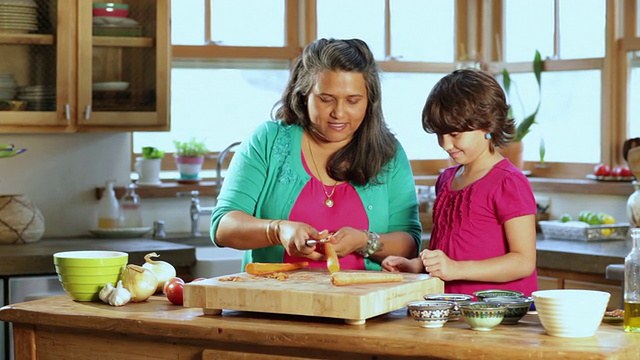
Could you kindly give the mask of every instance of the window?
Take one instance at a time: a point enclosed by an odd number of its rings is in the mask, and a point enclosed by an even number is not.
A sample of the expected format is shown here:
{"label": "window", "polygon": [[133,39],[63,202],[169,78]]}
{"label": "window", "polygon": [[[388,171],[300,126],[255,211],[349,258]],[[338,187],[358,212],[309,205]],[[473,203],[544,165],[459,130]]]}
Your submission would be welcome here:
{"label": "window", "polygon": [[[640,13],[639,0],[623,0],[618,7],[608,0],[492,0],[333,0],[311,1],[287,0],[172,0],[173,68],[172,72],[171,131],[167,133],[134,133],[134,152],[139,152],[142,146],[154,145],[169,152],[173,151],[172,140],[193,137],[204,138],[212,152],[220,151],[230,143],[247,137],[258,124],[270,118],[273,106],[279,98],[287,80],[290,62],[296,58],[303,45],[318,37],[361,38],[369,44],[382,69],[383,108],[387,122],[402,144],[411,159],[419,162],[421,171],[436,174],[447,154],[437,144],[435,136],[423,132],[421,124],[421,111],[429,91],[440,78],[455,68],[457,61],[468,55],[499,75],[503,66],[510,70],[517,92],[510,101],[517,119],[534,111],[539,94],[531,69],[531,62],[536,50],[540,51],[545,63],[542,78],[541,106],[537,120],[524,140],[526,166],[533,167],[539,160],[539,144],[543,139],[546,147],[545,160],[568,177],[584,177],[584,170],[599,162],[619,162],[617,145],[619,137],[640,136],[640,105],[631,100],[640,97],[640,47],[640,25],[637,21],[621,46],[604,35],[623,28],[620,23],[606,23],[606,19],[618,21],[628,8],[636,18]],[[611,69],[619,62],[615,48],[621,48],[630,58],[628,77],[623,87]],[[624,93],[624,86],[629,89],[626,103],[608,96],[617,85],[616,93]],[[607,11],[619,11],[623,13],[607,16]]]}

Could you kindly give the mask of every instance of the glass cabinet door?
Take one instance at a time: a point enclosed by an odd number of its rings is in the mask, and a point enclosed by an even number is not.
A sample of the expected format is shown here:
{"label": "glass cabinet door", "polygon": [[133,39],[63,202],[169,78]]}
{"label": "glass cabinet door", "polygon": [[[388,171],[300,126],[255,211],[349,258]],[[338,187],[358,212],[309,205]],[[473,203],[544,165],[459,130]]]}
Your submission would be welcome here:
{"label": "glass cabinet door", "polygon": [[[62,129],[72,125],[72,110],[69,106],[73,100],[73,88],[70,84],[70,78],[66,76],[69,72],[72,63],[73,43],[67,35],[71,32],[75,11],[70,1],[42,0],[0,0],[0,130],[5,132],[17,129],[28,131],[44,127]],[[60,23],[60,18],[70,19]]]}
{"label": "glass cabinet door", "polygon": [[148,127],[158,130],[168,126],[167,104],[169,75],[168,66],[170,48],[168,41],[169,35],[168,0],[141,0],[112,3],[112,7],[107,8],[99,1],[80,0],[78,10],[78,47],[79,51],[78,78],[78,125],[82,127],[86,126],[109,127]]}

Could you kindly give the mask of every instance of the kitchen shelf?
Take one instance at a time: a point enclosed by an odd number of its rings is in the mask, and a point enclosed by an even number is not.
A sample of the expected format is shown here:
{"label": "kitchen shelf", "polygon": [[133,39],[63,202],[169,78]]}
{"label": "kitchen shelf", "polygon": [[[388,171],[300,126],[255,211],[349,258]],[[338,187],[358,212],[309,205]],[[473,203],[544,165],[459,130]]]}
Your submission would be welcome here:
{"label": "kitchen shelf", "polygon": [[30,45],[53,45],[55,40],[53,35],[33,34],[8,34],[0,34],[0,44],[7,44]]}
{"label": "kitchen shelf", "polygon": [[153,47],[155,43],[154,39],[149,37],[123,37],[101,36],[93,36],[93,46],[126,47]]}

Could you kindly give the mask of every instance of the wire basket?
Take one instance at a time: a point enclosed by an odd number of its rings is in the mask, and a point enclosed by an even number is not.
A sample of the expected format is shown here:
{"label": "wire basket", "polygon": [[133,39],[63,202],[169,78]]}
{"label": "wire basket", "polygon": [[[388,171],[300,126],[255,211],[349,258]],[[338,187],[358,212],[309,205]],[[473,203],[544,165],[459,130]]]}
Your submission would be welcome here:
{"label": "wire basket", "polygon": [[585,223],[575,221],[564,223],[557,220],[549,221],[538,221],[545,239],[560,239],[584,241],[598,241],[621,240],[625,240],[631,226],[627,223],[622,223],[607,225],[588,225]]}

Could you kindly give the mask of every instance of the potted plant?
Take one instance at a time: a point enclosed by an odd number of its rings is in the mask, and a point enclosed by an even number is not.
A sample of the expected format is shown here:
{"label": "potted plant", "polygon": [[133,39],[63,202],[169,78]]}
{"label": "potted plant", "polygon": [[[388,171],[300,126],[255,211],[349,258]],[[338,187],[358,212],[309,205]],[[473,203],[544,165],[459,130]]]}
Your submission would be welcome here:
{"label": "potted plant", "polygon": [[[523,147],[522,140],[529,132],[532,125],[536,123],[536,119],[541,103],[541,83],[542,61],[540,53],[536,50],[533,62],[533,72],[535,76],[538,87],[539,96],[537,106],[533,112],[520,121],[517,121],[516,133],[514,138],[511,143],[507,147],[500,150],[501,154],[509,159],[518,168],[523,169],[524,165],[522,157]],[[502,72],[502,81],[507,97],[512,100],[508,101],[512,104],[513,97],[511,97],[511,87],[512,83],[509,71],[505,67]],[[509,110],[509,116],[513,119],[513,105]],[[541,155],[545,151],[541,148]],[[544,147],[543,142],[541,142],[541,146]]]}
{"label": "potted plant", "polygon": [[204,142],[205,141],[199,141],[192,137],[191,139],[185,142],[174,140],[174,144],[176,149],[175,156],[177,166],[180,173],[180,179],[187,180],[198,180],[199,172],[201,171],[204,160],[204,157],[209,151]]}
{"label": "potted plant", "polygon": [[142,157],[137,157],[134,166],[134,170],[138,173],[139,177],[137,184],[140,185],[161,185],[160,174],[163,156],[165,152],[154,147],[148,146],[142,148]]}

